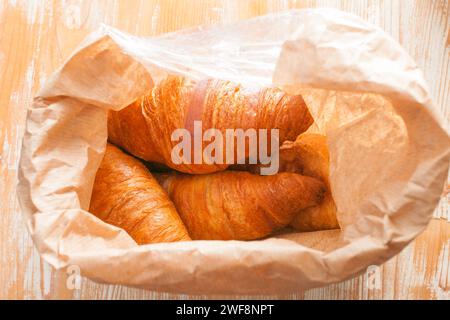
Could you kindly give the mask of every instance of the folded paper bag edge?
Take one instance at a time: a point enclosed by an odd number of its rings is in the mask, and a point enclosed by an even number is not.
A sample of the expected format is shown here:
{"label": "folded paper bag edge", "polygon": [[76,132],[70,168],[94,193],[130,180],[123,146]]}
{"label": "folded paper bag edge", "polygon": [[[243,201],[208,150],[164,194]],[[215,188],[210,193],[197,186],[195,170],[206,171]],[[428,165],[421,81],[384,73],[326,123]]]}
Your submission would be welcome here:
{"label": "folded paper bag edge", "polygon": [[[105,33],[107,29],[103,27],[92,35],[88,37],[89,41],[85,41],[86,45],[82,47],[71,56],[50,78],[44,87],[39,90],[37,97],[48,98],[63,96],[73,98],[82,102],[107,109],[119,110],[129,105],[139,97],[147,93],[153,86],[153,80],[147,69],[138,61],[121,49],[119,45],[110,34]],[[91,90],[94,83],[96,90]],[[107,72],[105,68],[112,69]],[[76,77],[71,76],[77,73]]]}

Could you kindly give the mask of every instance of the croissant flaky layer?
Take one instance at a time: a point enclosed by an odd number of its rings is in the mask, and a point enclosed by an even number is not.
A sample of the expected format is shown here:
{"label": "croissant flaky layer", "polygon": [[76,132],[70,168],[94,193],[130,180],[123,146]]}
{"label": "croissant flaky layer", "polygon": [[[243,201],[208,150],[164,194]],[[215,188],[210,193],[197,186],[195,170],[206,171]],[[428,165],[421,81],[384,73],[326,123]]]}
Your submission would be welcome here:
{"label": "croissant flaky layer", "polygon": [[308,208],[300,212],[293,220],[291,224],[294,228],[300,231],[311,231],[340,228],[337,218],[337,208],[332,196],[329,175],[329,154],[325,135],[305,133],[301,135],[292,143],[287,144],[282,147],[280,151],[281,160],[284,171],[298,171],[300,166],[301,172],[306,175],[317,178],[324,182],[326,186],[326,190],[323,201],[319,206]]}
{"label": "croissant flaky layer", "polygon": [[[227,129],[256,129],[279,129],[279,143],[288,140],[293,140],[310,126],[313,120],[301,96],[297,95],[289,95],[276,88],[251,88],[225,81],[214,79],[207,79],[200,81],[194,81],[180,76],[169,76],[154,87],[151,92],[126,108],[117,112],[110,112],[108,122],[108,135],[111,142],[125,149],[132,154],[144,160],[164,164],[176,170],[187,173],[208,173],[224,170],[227,166],[226,151],[223,150],[222,164],[218,163],[208,164],[209,159],[200,153],[201,164],[194,164],[192,148],[188,155],[181,154],[184,160],[190,157],[190,163],[174,163],[172,156],[172,150],[180,141],[172,141],[171,136],[176,129],[184,128],[193,135],[194,131],[194,121],[201,121],[202,133],[211,128],[219,130],[225,138]],[[202,142],[202,151],[210,142]],[[250,150],[245,150],[245,157]],[[233,144],[237,146],[236,139]]]}
{"label": "croissant flaky layer", "polygon": [[[324,182],[326,189],[322,203],[317,206],[310,207],[303,210],[292,220],[291,225],[299,231],[313,231],[339,228],[336,211],[337,209],[332,196],[329,175],[329,155],[326,137],[320,134],[304,133],[297,137],[296,141],[287,141],[281,146],[279,154],[279,172],[293,172],[317,178]],[[248,171],[259,175],[262,165],[251,165],[247,164],[233,166],[232,169]]]}
{"label": "croissant flaky layer", "polygon": [[301,210],[318,204],[322,201],[325,185],[317,179],[293,173],[282,173],[270,176],[255,175],[247,172],[224,171],[218,173],[203,175],[192,175],[172,173],[168,174],[155,174],[157,178],[168,193],[175,205],[192,238],[204,240],[214,239],[219,240],[249,240],[264,237],[276,230],[287,225]]}
{"label": "croissant flaky layer", "polygon": [[139,244],[162,242],[185,241],[190,240],[188,233],[175,208],[165,192],[144,165],[136,159],[124,153],[109,143],[106,148],[106,152],[96,175],[90,205],[90,212],[106,222],[122,228]]}

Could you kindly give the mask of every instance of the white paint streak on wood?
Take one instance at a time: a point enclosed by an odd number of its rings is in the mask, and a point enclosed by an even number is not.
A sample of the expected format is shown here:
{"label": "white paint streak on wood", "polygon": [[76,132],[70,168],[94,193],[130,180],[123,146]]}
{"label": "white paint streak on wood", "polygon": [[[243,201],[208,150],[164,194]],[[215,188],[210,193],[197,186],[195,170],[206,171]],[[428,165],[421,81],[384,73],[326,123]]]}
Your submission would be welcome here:
{"label": "white paint streak on wood", "polygon": [[154,8],[153,13],[151,19],[151,33],[153,34],[157,34],[157,30],[159,21],[160,20],[161,8],[159,4],[156,4]]}
{"label": "white paint streak on wood", "polygon": [[450,243],[450,239],[448,239],[447,242],[441,250],[439,256],[439,260],[437,266],[437,271],[434,276],[430,288],[435,290],[435,294],[437,299],[444,300],[450,300]]}

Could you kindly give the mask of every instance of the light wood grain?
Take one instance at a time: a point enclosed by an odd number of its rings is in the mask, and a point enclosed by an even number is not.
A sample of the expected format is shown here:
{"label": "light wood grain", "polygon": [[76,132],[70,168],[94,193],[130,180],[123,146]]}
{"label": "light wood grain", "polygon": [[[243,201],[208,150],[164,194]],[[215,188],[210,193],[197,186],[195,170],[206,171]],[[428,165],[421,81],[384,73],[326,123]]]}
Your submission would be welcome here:
{"label": "light wood grain", "polygon": [[[0,1],[0,237],[0,298],[13,299],[62,299],[66,298],[83,299],[176,299],[183,298],[200,299],[209,297],[165,294],[113,285],[98,284],[83,278],[80,289],[69,290],[66,285],[67,275],[65,271],[57,272],[40,259],[23,224],[15,192],[17,166],[27,107],[38,89],[48,77],[68,56],[88,33],[97,28],[100,23],[105,23],[137,35],[154,35],[201,24],[212,24],[220,22],[231,22],[289,8],[332,7],[351,12],[381,27],[401,43],[421,67],[430,86],[431,93],[444,118],[450,121],[450,6],[448,1],[407,1],[317,0],[283,1],[279,0],[229,1],[208,0],[194,1],[129,1],[11,1]],[[435,213],[436,217],[424,233],[397,256],[386,263],[369,276],[366,274],[338,284],[285,296],[252,296],[251,298],[328,299],[450,299],[450,213],[450,197],[444,195]],[[379,286],[368,286],[374,275],[380,279]],[[227,298],[250,298],[246,296]]]}

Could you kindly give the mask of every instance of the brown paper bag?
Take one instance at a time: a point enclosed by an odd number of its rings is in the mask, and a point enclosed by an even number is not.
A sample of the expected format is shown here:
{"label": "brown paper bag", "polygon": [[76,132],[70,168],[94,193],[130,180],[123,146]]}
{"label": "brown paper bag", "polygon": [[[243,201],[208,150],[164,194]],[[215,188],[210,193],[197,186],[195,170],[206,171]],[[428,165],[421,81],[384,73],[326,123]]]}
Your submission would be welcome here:
{"label": "brown paper bag", "polygon": [[[350,14],[328,9],[316,9],[278,13],[230,25],[191,29],[154,38],[138,38],[104,26],[90,37],[47,82],[37,95],[28,113],[20,164],[18,194],[28,228],[42,257],[55,268],[78,265],[83,275],[99,281],[181,293],[230,293],[239,294],[286,293],[340,281],[363,271],[370,265],[382,263],[400,251],[425,228],[439,199],[449,166],[450,140],[432,103],[420,70],[400,46],[379,29]],[[215,77],[252,85],[277,85],[290,92],[303,94],[320,130],[328,137],[331,162],[330,172],[332,189],[342,230],[299,234],[286,234],[259,241],[199,241],[138,246],[124,231],[101,221],[87,212],[93,181],[104,151],[107,137],[106,116],[108,109],[121,109],[143,94],[168,73],[176,73],[197,79]]]}

